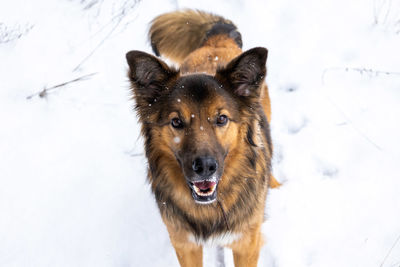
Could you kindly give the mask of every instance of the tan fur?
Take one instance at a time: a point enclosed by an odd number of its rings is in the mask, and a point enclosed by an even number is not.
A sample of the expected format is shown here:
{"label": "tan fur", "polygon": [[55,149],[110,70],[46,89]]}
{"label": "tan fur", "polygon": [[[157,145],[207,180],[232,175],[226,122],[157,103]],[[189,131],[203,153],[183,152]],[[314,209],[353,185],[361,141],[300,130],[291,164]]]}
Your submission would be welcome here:
{"label": "tan fur", "polygon": [[203,46],[197,49],[191,53],[185,58],[180,67],[181,74],[200,73],[206,73],[214,76],[218,66],[224,66],[228,63],[234,58],[242,53],[242,51],[233,40],[226,35],[217,35],[210,38],[206,42]]}
{"label": "tan fur", "polygon": [[186,10],[172,12],[161,15],[157,17],[151,22],[151,26],[149,31],[149,35],[152,45],[155,43],[160,54],[178,63],[180,63],[194,50],[202,45],[206,32],[211,29],[214,23],[221,21],[223,22],[232,23],[232,22],[223,18],[223,17],[197,10],[190,10],[186,9]]}
{"label": "tan fur", "polygon": [[188,233],[184,231],[180,231],[174,226],[172,222],[163,218],[165,224],[169,233],[170,239],[172,244],[174,248],[179,262],[181,267],[203,267],[203,259],[202,246],[197,245],[188,241]]}
{"label": "tan fur", "polygon": [[241,240],[230,245],[230,248],[232,248],[234,260],[235,267],[257,267],[257,264],[259,256],[259,252],[263,244],[263,239],[261,233],[260,235],[261,229],[261,224],[256,224],[255,226],[248,229],[244,230],[244,236]]}
{"label": "tan fur", "polygon": [[[250,221],[243,222],[241,229],[234,229],[243,235],[238,241],[229,245],[233,252],[235,267],[256,267],[257,265],[260,249],[263,244],[263,239],[260,231],[262,222],[264,221],[265,200],[268,184],[267,182],[267,187],[259,189],[257,197],[258,201],[253,205],[256,205],[254,213]],[[229,210],[237,200],[241,191],[241,185],[232,186],[229,178],[234,176],[234,174],[241,171],[242,166],[235,163],[245,161],[243,153],[245,145],[241,141],[245,136],[245,128],[237,130],[230,128],[227,134],[235,137],[228,137],[230,140],[234,139],[230,145],[232,151],[225,160],[225,164],[232,167],[225,170],[224,175],[227,178],[221,180],[219,186],[221,192],[230,192],[227,194],[220,193],[219,197],[224,210]],[[172,218],[162,216],[170,236],[171,242],[175,249],[179,262],[182,267],[202,267],[202,248],[188,240],[191,233],[187,231],[176,221]],[[191,197],[187,190],[177,182],[176,186],[179,186],[179,191],[176,187],[175,190],[180,193],[176,194],[177,203],[188,203],[179,207],[195,218],[204,218],[211,219],[222,216],[221,211],[216,203],[204,206],[200,209],[194,205],[190,204]],[[221,134],[219,142],[226,142],[227,137]],[[261,171],[261,164],[257,164],[256,168]],[[175,175],[179,178],[178,170]],[[165,142],[171,142],[171,140],[165,140]]]}

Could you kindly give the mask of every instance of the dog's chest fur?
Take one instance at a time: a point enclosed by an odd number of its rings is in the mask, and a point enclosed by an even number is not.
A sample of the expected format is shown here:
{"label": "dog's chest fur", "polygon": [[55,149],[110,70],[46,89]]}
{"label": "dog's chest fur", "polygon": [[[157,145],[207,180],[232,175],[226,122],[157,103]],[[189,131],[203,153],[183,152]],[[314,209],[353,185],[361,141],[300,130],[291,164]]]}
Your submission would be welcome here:
{"label": "dog's chest fur", "polygon": [[197,244],[197,245],[213,247],[214,246],[227,246],[238,240],[242,237],[242,234],[238,233],[227,232],[219,234],[210,236],[210,237],[203,239],[205,238],[196,238],[194,235],[190,234],[188,236],[188,240],[193,243]]}

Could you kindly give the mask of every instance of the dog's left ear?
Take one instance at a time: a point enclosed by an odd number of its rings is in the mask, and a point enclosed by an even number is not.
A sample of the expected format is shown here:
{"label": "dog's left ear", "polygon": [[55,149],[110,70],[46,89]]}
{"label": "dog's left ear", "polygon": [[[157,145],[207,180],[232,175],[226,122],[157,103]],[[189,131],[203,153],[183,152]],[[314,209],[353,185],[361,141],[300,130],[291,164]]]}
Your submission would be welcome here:
{"label": "dog's left ear", "polygon": [[138,108],[145,107],[154,102],[164,91],[168,89],[167,85],[170,80],[177,75],[178,72],[174,69],[168,67],[166,63],[151,55],[140,51],[131,51],[126,54],[126,58],[130,69],[128,75],[132,85]]}
{"label": "dog's left ear", "polygon": [[227,83],[231,91],[236,95],[240,97],[253,98],[258,98],[260,95],[260,86],[263,81],[266,74],[266,62],[268,51],[266,48],[256,47],[245,52],[231,61],[226,67],[218,70],[215,77],[223,83]]}

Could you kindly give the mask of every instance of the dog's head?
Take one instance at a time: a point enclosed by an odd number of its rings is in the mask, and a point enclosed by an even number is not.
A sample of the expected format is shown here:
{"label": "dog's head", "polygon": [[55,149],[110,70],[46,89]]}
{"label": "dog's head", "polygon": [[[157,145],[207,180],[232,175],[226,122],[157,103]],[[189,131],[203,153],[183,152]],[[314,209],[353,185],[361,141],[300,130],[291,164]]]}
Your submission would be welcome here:
{"label": "dog's head", "polygon": [[[215,75],[196,74],[180,76],[179,71],[169,67],[165,63],[153,56],[139,51],[131,51],[126,55],[130,70],[129,75],[136,102],[136,108],[143,126],[142,130],[145,137],[146,153],[153,176],[162,175],[170,169],[178,170],[172,176],[180,175],[180,182],[188,185],[191,191],[192,196],[197,203],[206,204],[215,201],[217,196],[217,187],[224,171],[225,160],[230,153],[234,153],[239,139],[246,138],[246,133],[243,132],[241,125],[246,122],[246,116],[259,106],[260,88],[266,72],[265,65],[268,51],[264,48],[254,48],[240,55],[224,67],[219,69]],[[163,169],[162,164],[168,164]]]}

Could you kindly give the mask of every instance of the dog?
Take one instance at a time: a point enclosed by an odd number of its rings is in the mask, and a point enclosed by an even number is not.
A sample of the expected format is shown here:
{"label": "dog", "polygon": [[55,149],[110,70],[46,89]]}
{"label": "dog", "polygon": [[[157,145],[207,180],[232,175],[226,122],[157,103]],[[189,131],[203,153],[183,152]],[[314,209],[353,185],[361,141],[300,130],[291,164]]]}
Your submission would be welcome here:
{"label": "dog", "polygon": [[[280,186],[271,174],[272,146],[270,132],[271,109],[268,88],[264,81],[266,73],[267,48],[257,47],[243,52],[241,34],[232,22],[220,16],[196,10],[182,10],[157,16],[151,23],[149,36],[155,56],[139,51],[131,51],[125,54],[129,68],[128,74],[144,141],[146,156],[148,160],[148,176],[162,219],[166,226],[181,267],[202,267],[202,246],[210,244],[232,248],[235,267],[256,267],[263,241],[260,229],[264,219],[264,211],[268,188]],[[162,56],[178,64],[179,69],[169,66],[157,56]]]}

